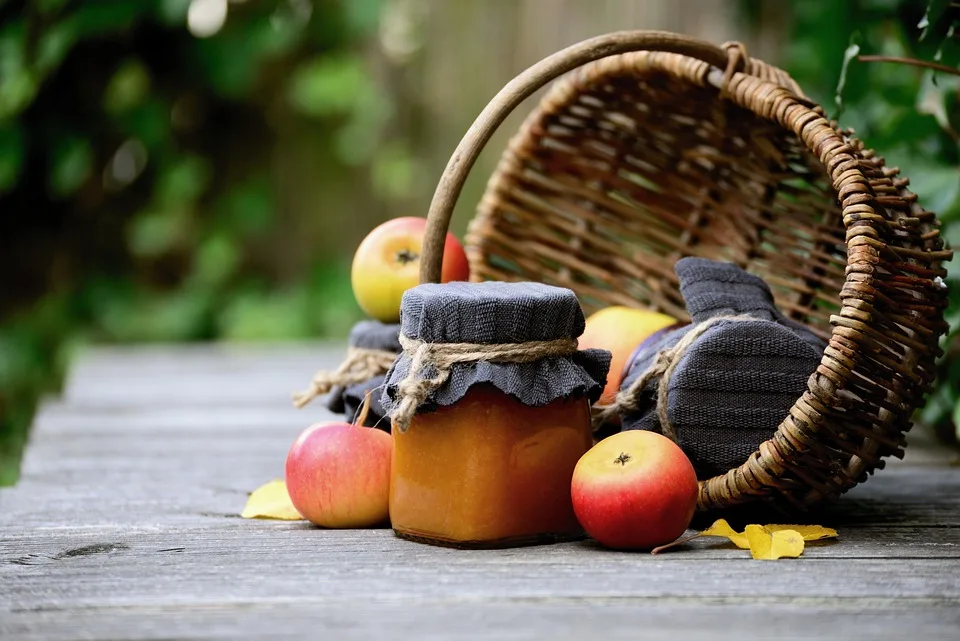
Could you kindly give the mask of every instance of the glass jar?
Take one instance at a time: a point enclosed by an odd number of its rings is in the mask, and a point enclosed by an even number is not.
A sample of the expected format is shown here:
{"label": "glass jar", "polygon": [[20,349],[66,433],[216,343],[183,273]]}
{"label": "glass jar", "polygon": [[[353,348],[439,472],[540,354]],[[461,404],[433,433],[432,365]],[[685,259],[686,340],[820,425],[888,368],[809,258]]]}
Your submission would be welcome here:
{"label": "glass jar", "polygon": [[576,340],[585,326],[578,298],[570,290],[533,283],[458,283],[421,285],[405,292],[401,310],[401,341],[405,349],[387,375],[382,400],[391,417],[394,444],[390,497],[391,524],[398,536],[428,543],[457,547],[504,547],[568,540],[583,536],[571,503],[571,478],[578,459],[593,445],[590,405],[602,393],[611,353],[600,350],[578,350]]}
{"label": "glass jar", "polygon": [[592,444],[589,402],[586,398],[558,399],[542,407],[528,407],[491,385],[473,386],[457,404],[415,416],[406,432],[395,431],[390,496],[390,516],[394,531],[402,537],[458,547],[500,547],[568,540],[583,535],[571,505],[571,483],[574,466]]}

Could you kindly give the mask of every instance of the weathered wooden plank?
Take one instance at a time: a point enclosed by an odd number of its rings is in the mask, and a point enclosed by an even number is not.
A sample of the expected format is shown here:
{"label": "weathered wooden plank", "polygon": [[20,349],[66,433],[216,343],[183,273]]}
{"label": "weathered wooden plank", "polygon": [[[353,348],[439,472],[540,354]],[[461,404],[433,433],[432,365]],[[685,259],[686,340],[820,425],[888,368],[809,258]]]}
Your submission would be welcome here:
{"label": "weathered wooden plank", "polygon": [[114,432],[92,428],[90,432],[77,432],[66,434],[38,434],[24,459],[22,469],[25,478],[72,471],[87,472],[90,480],[96,479],[99,472],[120,471],[146,465],[153,471],[160,469],[176,470],[186,464],[202,464],[210,472],[216,474],[228,470],[232,462],[214,459],[225,456],[235,456],[250,460],[256,467],[281,467],[287,450],[301,431],[315,420],[333,419],[333,415],[314,413],[308,421],[305,414],[263,421],[256,419],[247,424],[218,422],[214,416],[189,429],[169,430],[162,427],[148,431]]}
{"label": "weathered wooden plank", "polygon": [[292,391],[303,389],[318,368],[332,369],[338,365],[346,350],[342,343],[309,343],[262,346],[207,345],[203,346],[165,346],[138,348],[100,348],[89,351],[77,361],[65,383],[63,397],[67,402],[82,406],[104,405],[147,408],[174,404],[193,405],[232,403],[246,405],[268,402],[288,403]]}
{"label": "weathered wooden plank", "polygon": [[141,434],[148,436],[153,433],[176,435],[198,431],[217,435],[237,429],[261,429],[276,425],[305,425],[318,420],[332,420],[334,415],[326,411],[323,401],[319,399],[299,410],[294,407],[287,395],[278,402],[265,402],[254,405],[237,405],[226,402],[192,406],[185,403],[153,407],[115,406],[82,407],[67,403],[48,403],[41,408],[34,420],[33,433],[38,436],[59,439],[66,436],[81,435],[96,435],[100,437],[110,437],[117,434]]}
{"label": "weathered wooden plank", "polygon": [[75,358],[68,380],[76,384],[85,384],[86,379],[107,377],[119,380],[141,373],[182,375],[186,373],[237,372],[262,372],[262,363],[310,364],[319,359],[331,358],[344,354],[345,346],[342,340],[304,342],[153,344],[113,346],[102,345],[83,350]]}
{"label": "weathered wooden plank", "polygon": [[[96,545],[107,539],[129,536],[136,540],[143,536],[156,541],[154,548],[182,547],[185,541],[204,540],[203,549],[211,548],[217,540],[222,549],[234,550],[239,556],[255,540],[260,551],[301,546],[304,538],[319,542],[318,551],[334,552],[374,545],[391,538],[389,530],[375,530],[317,533],[304,523],[288,523],[242,520],[227,512],[186,512],[170,514],[156,521],[127,522],[123,514],[117,514],[112,522],[84,522],[89,515],[81,511],[76,514],[78,524],[28,524],[28,530],[19,522],[0,526],[0,563],[15,563],[26,555],[35,560],[31,564],[40,564],[61,559],[66,550]],[[839,526],[840,541],[809,543],[803,559],[889,559],[912,558],[960,559],[960,528],[900,525],[879,528],[850,526]],[[702,538],[658,556],[662,559],[700,561],[735,559],[746,560],[750,555],[721,538]],[[537,558],[560,554],[588,558],[598,554],[609,554],[588,540],[543,548],[531,548],[521,553]],[[463,555],[464,559],[496,560],[500,552],[487,552],[480,556]],[[385,544],[402,551],[410,551],[399,542],[389,541]],[[417,554],[433,555],[432,548],[418,546]],[[648,555],[639,552],[626,555],[624,559]]]}
{"label": "weathered wooden plank", "polygon": [[173,606],[121,608],[73,608],[11,613],[0,624],[0,636],[21,641],[87,638],[81,632],[96,630],[96,639],[280,639],[303,638],[308,630],[318,637],[342,640],[382,638],[433,641],[496,639],[515,641],[580,641],[601,637],[609,641],[660,641],[671,638],[686,641],[741,641],[752,638],[787,640],[843,639],[955,641],[960,623],[960,611],[954,602],[847,598],[797,599],[789,603],[760,596],[748,600],[733,598],[705,601],[678,596],[658,598],[492,599],[479,602],[454,597],[412,601],[367,595],[359,599],[274,599],[214,605],[183,602]]}
{"label": "weathered wooden plank", "polygon": [[773,563],[750,560],[746,551],[720,559],[701,551],[657,555],[611,552],[588,542],[497,551],[462,551],[441,549],[396,539],[388,530],[340,532],[283,524],[270,528],[203,529],[72,531],[46,530],[40,538],[3,537],[1,544],[0,585],[4,585],[3,605],[10,610],[68,607],[165,606],[181,603],[216,604],[263,599],[358,599],[373,595],[388,598],[420,599],[607,598],[684,596],[710,598],[792,598],[927,599],[960,600],[960,558],[847,559],[817,556],[841,545],[812,547],[804,558]]}

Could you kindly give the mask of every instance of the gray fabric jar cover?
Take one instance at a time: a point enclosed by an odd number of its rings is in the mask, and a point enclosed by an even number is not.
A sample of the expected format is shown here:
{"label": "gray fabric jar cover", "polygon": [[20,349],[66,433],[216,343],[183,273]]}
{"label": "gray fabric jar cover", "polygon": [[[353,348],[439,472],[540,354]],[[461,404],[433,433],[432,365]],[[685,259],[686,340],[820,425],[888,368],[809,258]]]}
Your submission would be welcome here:
{"label": "gray fabric jar cover", "polygon": [[[675,430],[679,446],[687,453],[701,479],[719,475],[743,464],[762,442],[770,439],[795,402],[807,388],[807,381],[821,360],[826,343],[801,324],[785,317],[774,305],[771,291],[764,281],[734,265],[700,258],[683,258],[675,266],[692,324],[665,333],[644,344],[636,353],[620,389],[626,389],[650,367],[659,351],[673,346],[698,324],[718,316],[754,316],[757,321],[717,321],[692,343],[679,360],[669,382],[667,415]],[[636,396],[639,410],[622,415],[622,430],[641,429],[662,431],[656,408],[658,379],[654,379]]]}
{"label": "gray fabric jar cover", "polygon": [[[335,413],[343,414],[346,420],[352,420],[359,415],[360,406],[367,393],[371,392],[369,409],[363,425],[374,427],[390,432],[389,420],[382,420],[385,414],[378,390],[383,384],[385,376],[381,374],[361,383],[336,387],[330,391],[326,400],[326,408]],[[400,324],[386,324],[373,320],[365,320],[357,323],[351,330],[348,341],[350,347],[381,350],[398,354],[402,351],[398,337],[400,329]]]}
{"label": "gray fabric jar cover", "polygon": [[[420,285],[409,290],[403,296],[401,308],[401,332],[406,338],[427,343],[508,344],[578,338],[584,330],[584,316],[577,297],[571,290],[537,283],[512,283],[489,281],[480,283],[460,282]],[[448,381],[427,397],[416,410],[420,413],[451,405],[462,399],[471,387],[478,384],[490,384],[528,406],[543,406],[558,399],[581,396],[596,402],[606,381],[611,355],[605,350],[576,350],[568,356],[549,356],[527,363],[481,361],[453,364]],[[409,375],[411,356],[402,354],[387,375],[381,401],[388,413],[397,405],[397,385]],[[419,374],[422,379],[436,376],[436,368],[427,365]]]}

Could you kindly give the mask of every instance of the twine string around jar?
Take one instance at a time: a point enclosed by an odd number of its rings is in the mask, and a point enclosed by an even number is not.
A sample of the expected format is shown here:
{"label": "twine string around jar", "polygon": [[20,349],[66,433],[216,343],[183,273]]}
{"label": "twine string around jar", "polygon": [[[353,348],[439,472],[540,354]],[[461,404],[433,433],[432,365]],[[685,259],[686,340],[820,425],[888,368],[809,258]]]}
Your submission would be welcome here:
{"label": "twine string around jar", "polygon": [[[564,338],[552,340],[489,344],[471,343],[430,343],[412,339],[402,334],[398,337],[405,353],[411,360],[408,374],[397,386],[397,403],[391,415],[392,422],[401,432],[405,432],[420,405],[447,381],[455,364],[483,361],[498,363],[520,364],[534,362],[543,358],[568,356],[578,350],[578,343],[576,339]],[[436,372],[432,377],[422,377],[429,366]]]}
{"label": "twine string around jar", "polygon": [[331,390],[336,387],[357,384],[368,380],[376,376],[387,373],[397,357],[396,353],[386,350],[356,347],[349,347],[345,359],[335,371],[318,371],[313,378],[309,388],[305,391],[293,394],[293,402],[296,408],[302,408],[314,398]]}
{"label": "twine string around jar", "polygon": [[690,329],[675,345],[659,350],[648,368],[625,389],[620,390],[611,404],[604,406],[594,406],[592,419],[595,430],[617,415],[636,411],[641,408],[638,403],[639,393],[653,380],[658,378],[656,408],[661,433],[677,443],[678,437],[676,430],[669,418],[668,406],[670,381],[677,366],[690,347],[708,330],[720,322],[737,322],[762,320],[754,316],[744,315],[719,315],[694,325]]}

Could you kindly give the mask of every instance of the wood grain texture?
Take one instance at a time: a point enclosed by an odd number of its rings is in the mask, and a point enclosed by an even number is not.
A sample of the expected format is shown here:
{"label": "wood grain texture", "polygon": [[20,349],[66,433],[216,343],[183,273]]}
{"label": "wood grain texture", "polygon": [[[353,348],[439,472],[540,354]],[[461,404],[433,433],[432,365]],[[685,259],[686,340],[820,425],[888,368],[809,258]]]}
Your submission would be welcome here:
{"label": "wood grain texture", "polygon": [[[407,602],[369,596],[360,601],[297,600],[262,600],[214,606],[189,604],[159,607],[48,610],[40,613],[13,613],[0,626],[0,632],[20,641],[88,638],[82,632],[96,629],[99,639],[281,639],[304,638],[308,630],[317,638],[344,640],[415,638],[422,641],[501,639],[511,641],[581,641],[598,637],[615,641],[661,641],[666,638],[687,641],[741,641],[752,638],[809,641],[813,639],[894,639],[955,640],[960,614],[952,605],[866,601],[842,603],[798,600],[788,603],[757,600],[664,598],[486,599],[481,602],[457,598]],[[744,630],[755,630],[758,636],[745,635]]]}
{"label": "wood grain texture", "polygon": [[73,406],[101,405],[143,408],[216,404],[290,406],[291,392],[306,388],[317,369],[336,367],[346,352],[345,343],[294,344],[237,347],[224,345],[188,346],[169,345],[131,348],[100,348],[81,355],[66,381],[63,398]]}
{"label": "wood grain texture", "polygon": [[424,602],[474,602],[481,609],[485,600],[682,599],[748,604],[807,602],[855,608],[878,604],[889,605],[945,606],[960,604],[960,587],[955,579],[960,563],[955,560],[900,558],[847,561],[809,557],[797,562],[761,563],[744,558],[712,559],[690,552],[660,557],[603,551],[587,543],[495,552],[460,552],[427,548],[395,539],[389,532],[329,532],[288,525],[253,533],[237,531],[225,539],[217,530],[98,532],[49,538],[52,545],[18,547],[13,558],[5,555],[0,576],[11,611],[44,611],[52,609],[212,606],[304,601],[341,603],[362,602],[369,598],[418,604]]}
{"label": "wood grain texture", "polygon": [[58,639],[287,638],[321,630],[336,638],[454,639],[583,639],[601,633],[611,639],[748,639],[830,637],[892,639],[918,634],[927,639],[954,639],[960,622],[960,469],[935,456],[893,465],[811,519],[838,527],[840,541],[810,545],[801,559],[762,563],[719,539],[701,539],[659,556],[603,550],[590,541],[497,551],[454,551],[398,540],[389,530],[329,531],[298,523],[241,520],[237,516],[250,489],[282,474],[282,460],[295,435],[309,422],[334,419],[316,402],[302,410],[292,409],[287,393],[292,383],[306,382],[323,359],[336,364],[338,345],[224,350],[204,347],[93,351],[81,360],[62,399],[47,404],[38,415],[20,485],[0,492],[0,639]]}

